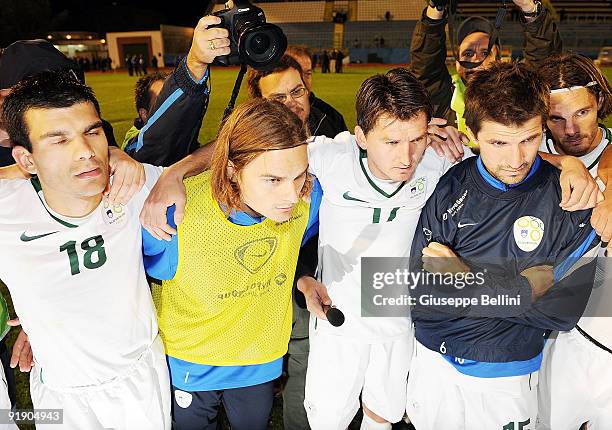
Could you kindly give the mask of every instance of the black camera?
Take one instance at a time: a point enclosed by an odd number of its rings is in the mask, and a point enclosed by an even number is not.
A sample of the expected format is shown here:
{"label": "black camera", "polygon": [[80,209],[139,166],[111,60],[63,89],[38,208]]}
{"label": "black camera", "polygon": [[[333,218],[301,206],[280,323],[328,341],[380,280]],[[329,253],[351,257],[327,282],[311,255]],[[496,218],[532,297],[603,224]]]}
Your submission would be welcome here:
{"label": "black camera", "polygon": [[268,68],[278,63],[287,48],[287,39],[281,28],[275,25],[267,23],[263,10],[253,5],[247,0],[234,0],[234,6],[230,9],[225,9],[212,14],[221,18],[221,23],[212,27],[219,27],[227,29],[229,33],[231,51],[229,55],[217,57],[213,63],[222,66],[245,64],[259,70]]}

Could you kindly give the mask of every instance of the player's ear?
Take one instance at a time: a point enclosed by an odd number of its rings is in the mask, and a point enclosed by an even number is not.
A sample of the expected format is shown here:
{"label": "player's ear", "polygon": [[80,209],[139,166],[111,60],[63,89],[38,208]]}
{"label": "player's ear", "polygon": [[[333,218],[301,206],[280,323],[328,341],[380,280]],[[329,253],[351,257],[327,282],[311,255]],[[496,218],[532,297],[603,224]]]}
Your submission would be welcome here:
{"label": "player's ear", "polygon": [[235,167],[233,163],[233,162],[228,160],[228,163],[226,171],[228,177],[230,181],[235,182],[234,176],[236,172],[235,171]]}
{"label": "player's ear", "polygon": [[477,143],[477,140],[475,135],[469,127],[467,127],[467,134],[471,141],[475,143]]}
{"label": "player's ear", "polygon": [[31,153],[25,148],[21,146],[15,146],[12,150],[12,155],[16,162],[22,170],[26,171],[32,175],[36,175],[37,171],[35,163]]}
{"label": "player's ear", "polygon": [[367,150],[367,143],[365,135],[362,128],[361,127],[357,125],[355,128],[355,135],[356,141],[359,147],[364,150]]}

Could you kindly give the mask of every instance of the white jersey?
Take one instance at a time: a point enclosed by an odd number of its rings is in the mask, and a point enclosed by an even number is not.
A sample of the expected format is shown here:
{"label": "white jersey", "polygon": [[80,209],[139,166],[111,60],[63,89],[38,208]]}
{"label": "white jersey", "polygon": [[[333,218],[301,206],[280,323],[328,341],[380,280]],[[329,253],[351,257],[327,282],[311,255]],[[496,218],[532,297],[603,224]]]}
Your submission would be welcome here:
{"label": "white jersey", "polygon": [[346,316],[343,326],[334,327],[325,321],[317,321],[317,329],[325,330],[331,334],[351,337],[367,342],[384,342],[410,333],[411,321],[409,317],[361,317],[361,257],[408,257],[421,210],[434,190],[439,179],[450,167],[450,163],[435,154],[431,148],[427,149],[412,178],[405,184],[376,179],[369,171],[365,152],[360,151],[354,137],[348,132],[343,132],[334,138],[316,137],[308,146],[310,171],[318,178],[323,190],[323,197],[320,209],[319,244],[319,278],[327,288],[332,301]]}
{"label": "white jersey", "polygon": [[130,369],[152,344],[158,332],[155,312],[143,266],[139,215],[146,197],[163,169],[145,165],[146,185],[126,206],[109,206],[105,199],[87,218],[70,219],[53,212],[45,203],[44,196],[36,180],[0,180],[0,278],[6,283],[24,330],[28,335],[42,382],[51,387],[79,387],[99,384],[113,379]]}
{"label": "white jersey", "polygon": [[[577,325],[591,337],[608,348],[612,348],[612,312],[609,307],[612,303],[612,257],[604,259],[605,248],[602,247],[599,255],[598,266],[594,288],[585,312],[585,316],[580,319]],[[597,173],[599,162],[608,145],[612,144],[612,133],[610,129],[600,126],[602,130],[602,139],[596,148],[589,153],[579,158],[587,168],[593,177],[597,179],[598,173]],[[558,154],[550,138],[545,137],[540,147],[540,151],[554,154]],[[601,315],[596,318],[591,315]],[[599,186],[604,186],[601,182]]]}

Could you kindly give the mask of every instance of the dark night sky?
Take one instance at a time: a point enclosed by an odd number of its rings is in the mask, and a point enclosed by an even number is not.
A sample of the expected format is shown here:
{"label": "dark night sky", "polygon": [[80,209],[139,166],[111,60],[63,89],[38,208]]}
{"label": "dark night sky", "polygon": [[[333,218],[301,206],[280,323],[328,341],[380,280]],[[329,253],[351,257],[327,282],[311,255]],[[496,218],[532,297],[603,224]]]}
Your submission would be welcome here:
{"label": "dark night sky", "polygon": [[[210,0],[191,1],[179,0],[169,0],[165,1],[153,0],[146,1],[140,0],[49,0],[52,14],[56,16],[68,12],[69,19],[61,25],[68,25],[64,28],[57,28],[57,30],[70,30],[81,21],[89,22],[95,10],[104,14],[96,16],[96,20],[101,27],[116,27],[103,29],[101,31],[120,30],[115,26],[129,25],[130,21],[136,28],[150,25],[152,21],[161,21],[158,23],[190,26],[194,25],[203,13]],[[126,28],[121,28],[121,30],[129,30]]]}
{"label": "dark night sky", "polygon": [[43,37],[51,31],[86,31],[97,32],[102,38],[106,32],[117,31],[159,30],[159,24],[194,26],[206,10],[212,0],[198,0],[194,1],[180,0],[59,0],[0,0],[0,47],[6,46],[16,40]]}

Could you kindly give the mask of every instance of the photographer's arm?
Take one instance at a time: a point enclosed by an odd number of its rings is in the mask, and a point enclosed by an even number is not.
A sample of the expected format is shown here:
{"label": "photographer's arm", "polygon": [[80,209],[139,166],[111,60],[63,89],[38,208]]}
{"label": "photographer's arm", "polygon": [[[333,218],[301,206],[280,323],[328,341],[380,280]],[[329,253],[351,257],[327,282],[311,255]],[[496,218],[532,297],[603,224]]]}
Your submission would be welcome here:
{"label": "photographer's arm", "polygon": [[425,85],[434,106],[434,116],[446,119],[453,124],[455,119],[450,107],[453,91],[452,80],[446,66],[446,34],[445,30],[447,19],[444,11],[439,11],[429,5],[423,12],[422,18],[418,22],[412,35],[411,48],[411,68],[420,81]]}
{"label": "photographer's arm", "polygon": [[[533,17],[522,15],[521,20],[525,35],[523,50],[524,60],[536,69],[549,57],[562,53],[562,41],[557,23],[547,9],[541,3],[537,6],[539,9],[539,13]],[[530,13],[536,11],[536,2],[533,0],[513,0],[515,4],[519,7],[522,13]]]}
{"label": "photographer's arm", "polygon": [[166,81],[149,119],[140,132],[125,148],[128,153],[141,162],[162,166],[168,166],[182,159],[197,148],[197,140],[203,117],[208,105],[209,93],[207,86],[209,70],[208,66],[216,56],[227,55],[230,50],[227,30],[222,28],[207,28],[220,22],[219,17],[207,16],[200,20],[194,32],[193,41],[189,53]]}

